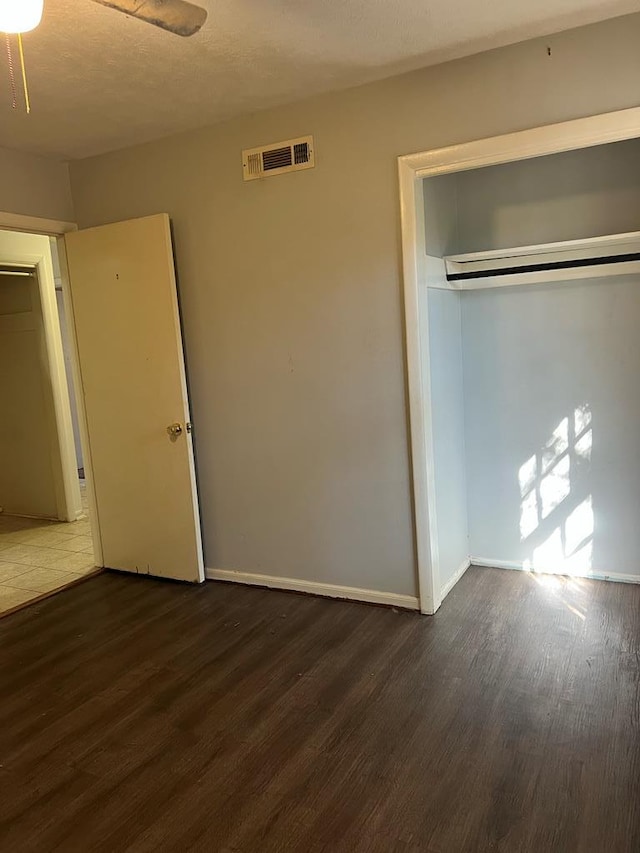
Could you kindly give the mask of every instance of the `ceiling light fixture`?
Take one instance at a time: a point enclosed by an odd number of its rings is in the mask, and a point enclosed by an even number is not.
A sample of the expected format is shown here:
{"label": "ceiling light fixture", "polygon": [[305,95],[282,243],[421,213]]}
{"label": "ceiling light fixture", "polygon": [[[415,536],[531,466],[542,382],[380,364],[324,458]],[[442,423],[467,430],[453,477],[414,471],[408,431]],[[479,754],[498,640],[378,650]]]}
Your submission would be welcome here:
{"label": "ceiling light fixture", "polygon": [[43,10],[44,0],[0,0],[0,31],[9,34],[20,34],[28,32],[36,28],[41,21]]}
{"label": "ceiling light fixture", "polygon": [[17,106],[17,99],[11,42],[11,35],[17,36],[21,67],[26,112],[30,114],[30,105],[23,51],[22,34],[33,30],[40,24],[43,12],[44,0],[0,0],[0,31],[5,33],[10,82],[12,94],[12,105],[15,110]]}

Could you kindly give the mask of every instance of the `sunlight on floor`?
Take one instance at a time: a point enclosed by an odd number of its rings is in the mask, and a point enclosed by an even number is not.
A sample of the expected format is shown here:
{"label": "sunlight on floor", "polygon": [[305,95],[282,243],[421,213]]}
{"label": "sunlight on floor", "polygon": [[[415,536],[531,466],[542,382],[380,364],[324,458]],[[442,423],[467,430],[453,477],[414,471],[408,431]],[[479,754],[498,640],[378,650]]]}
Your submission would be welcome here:
{"label": "sunlight on floor", "polygon": [[568,577],[557,574],[540,574],[532,572],[529,576],[535,583],[550,593],[564,605],[567,610],[582,621],[586,621],[587,609],[584,600],[587,596],[585,587],[576,578]]}

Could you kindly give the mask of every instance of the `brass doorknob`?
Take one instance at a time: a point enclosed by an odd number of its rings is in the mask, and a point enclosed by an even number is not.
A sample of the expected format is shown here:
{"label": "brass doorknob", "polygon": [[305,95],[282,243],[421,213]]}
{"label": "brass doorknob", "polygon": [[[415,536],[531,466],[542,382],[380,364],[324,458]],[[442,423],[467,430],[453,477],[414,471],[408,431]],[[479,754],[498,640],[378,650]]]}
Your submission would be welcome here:
{"label": "brass doorknob", "polygon": [[177,422],[172,424],[167,427],[167,432],[170,437],[173,442],[181,435],[183,431],[183,426]]}

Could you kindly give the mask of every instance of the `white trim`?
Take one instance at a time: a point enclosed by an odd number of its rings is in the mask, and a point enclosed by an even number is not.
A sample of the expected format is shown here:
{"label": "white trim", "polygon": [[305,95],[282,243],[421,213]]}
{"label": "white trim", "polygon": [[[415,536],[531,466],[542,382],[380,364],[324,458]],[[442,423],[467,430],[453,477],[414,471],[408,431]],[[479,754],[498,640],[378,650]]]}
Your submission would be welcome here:
{"label": "white trim", "polygon": [[470,561],[471,565],[487,568],[495,568],[499,569],[523,571],[524,569],[523,564],[521,563],[499,560],[493,560],[485,558],[475,557],[470,557]]}
{"label": "white trim", "polygon": [[82,513],[82,504],[78,476],[69,392],[56,296],[54,275],[50,247],[47,256],[39,259],[36,266],[38,275],[46,348],[47,352],[61,465],[61,491],[60,498],[62,512],[58,516],[66,521],[75,521]]}
{"label": "white trim", "polygon": [[69,396],[55,292],[55,282],[49,244],[42,236],[34,236],[35,248],[46,243],[47,253],[16,252],[12,250],[0,250],[2,262],[35,270],[42,329],[42,368],[49,380],[45,384],[45,395],[53,475],[55,487],[57,518],[62,521],[75,521],[81,511],[81,496],[78,481]]}
{"label": "white trim", "polygon": [[443,601],[445,598],[466,572],[472,563],[471,558],[467,557],[453,575],[441,588],[441,600]]}
{"label": "white trim", "polygon": [[[443,258],[448,287],[453,290],[468,290],[519,285],[541,284],[550,282],[559,283],[570,281],[640,273],[640,261],[623,260],[621,255],[638,255],[640,251],[640,232],[631,232],[614,235],[584,239],[447,256]],[[521,269],[535,264],[568,263],[587,262],[582,266],[573,266],[562,269],[551,269],[525,272]],[[469,275],[482,274],[478,277],[448,281],[448,275]],[[608,261],[594,266],[588,266],[588,261],[595,258]],[[509,274],[490,275],[502,269],[512,270]]]}
{"label": "white trim", "polygon": [[613,263],[564,269],[534,271],[447,282],[447,286],[438,288],[454,291],[467,291],[500,288],[504,287],[546,285],[550,283],[559,285],[576,281],[584,281],[588,279],[600,279],[628,275],[637,275],[640,271],[640,261],[628,261],[624,262]]}
{"label": "white trim", "polygon": [[97,567],[103,567],[104,563],[99,512],[94,485],[94,476],[89,432],[84,401],[84,390],[77,341],[75,319],[69,281],[65,239],[60,234],[56,240],[67,330],[70,346],[73,381],[76,393],[76,407],[80,434],[87,495],[89,505],[90,527],[95,562]]}
{"label": "white trim", "polygon": [[558,259],[558,254],[562,259],[565,255],[570,259],[580,259],[610,255],[614,259],[617,251],[621,254],[640,251],[640,231],[634,231],[595,237],[561,241],[547,243],[448,255],[444,259],[447,271],[465,271],[454,267],[461,264],[469,265],[473,262],[482,262],[493,261],[500,266],[513,265],[513,260],[529,260],[529,256],[551,256],[541,258],[542,261]]}
{"label": "white trim", "polygon": [[50,236],[58,236],[68,232],[77,230],[77,224],[65,221],[29,216],[7,212],[0,212],[0,229],[13,230]]}
{"label": "white trim", "polygon": [[448,290],[453,289],[446,277],[447,273],[445,259],[425,253],[424,280],[427,287],[431,289]]}
{"label": "white trim", "polygon": [[494,568],[502,570],[519,571],[534,575],[558,576],[583,579],[636,584],[640,584],[640,575],[635,575],[620,573],[589,571],[581,573],[572,573],[549,570],[532,569],[525,567],[522,562],[515,562],[476,557],[470,557],[470,565],[487,568]]}
{"label": "white trim", "polygon": [[417,597],[392,593],[296,579],[229,570],[206,568],[205,573],[206,580],[222,581],[306,593],[326,597],[353,600],[368,603],[380,604],[404,609],[419,610],[419,602]]}
{"label": "white trim", "polygon": [[427,313],[426,259],[422,178],[526,159],[640,137],[640,106],[629,109],[579,119],[398,157],[398,164],[402,238],[405,327],[414,520],[420,608],[423,613],[435,613],[442,599],[439,577],[430,394],[430,379],[428,375],[428,342],[421,338],[420,319]]}
{"label": "white trim", "polygon": [[461,171],[536,157],[640,137],[640,106],[627,109],[539,127],[403,156],[398,159],[411,170],[417,178]]}
{"label": "white trim", "polygon": [[426,258],[424,216],[421,191],[417,192],[415,176],[410,168],[399,159],[399,163],[404,281],[405,332],[406,336],[413,500],[420,609],[423,614],[434,614],[440,605],[437,528],[431,410],[430,374],[422,371],[422,350],[428,351],[428,341],[421,336],[420,323],[421,310],[428,310],[425,298],[420,305],[420,283],[426,273]]}

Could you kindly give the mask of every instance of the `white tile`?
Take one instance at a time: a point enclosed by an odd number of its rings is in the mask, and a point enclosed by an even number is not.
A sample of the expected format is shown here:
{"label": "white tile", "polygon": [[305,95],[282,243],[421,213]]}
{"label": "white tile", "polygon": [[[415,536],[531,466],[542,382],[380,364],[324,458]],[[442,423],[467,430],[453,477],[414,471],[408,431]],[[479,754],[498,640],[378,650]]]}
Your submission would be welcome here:
{"label": "white tile", "polygon": [[4,589],[11,588],[19,590],[29,590],[35,592],[44,593],[49,592],[62,587],[81,577],[79,573],[70,573],[58,571],[48,568],[35,568],[27,572],[16,577],[4,585]]}
{"label": "white tile", "polygon": [[[5,516],[0,514],[0,583],[11,587],[14,578],[21,577],[22,581],[14,586],[21,589],[27,584],[36,587],[38,592],[46,592],[96,570],[88,520],[66,523]],[[53,574],[45,575],[38,569],[53,569]],[[59,574],[67,578],[60,581]]]}
{"label": "white tile", "polygon": [[30,531],[24,531],[22,530],[18,531],[12,530],[8,531],[0,530],[0,552],[10,546],[16,544],[24,544],[24,537],[30,535]]}
{"label": "white tile", "polygon": [[8,549],[18,544],[24,544],[17,541],[16,536],[20,534],[14,531],[7,533],[0,533],[0,555]]}
{"label": "white tile", "polygon": [[0,561],[0,585],[19,575],[24,573],[29,570],[29,567],[22,564]]}
{"label": "white tile", "polygon": [[14,543],[34,545],[45,547],[64,546],[64,543],[76,538],[73,534],[66,532],[61,525],[47,528],[26,529],[8,534],[7,538]]}
{"label": "white tile", "polygon": [[85,535],[79,535],[81,536],[64,537],[64,539],[57,544],[50,543],[52,548],[60,550],[74,552],[83,552],[88,548],[92,548],[92,541],[91,536]]}
{"label": "white tile", "polygon": [[34,566],[46,567],[52,565],[60,560],[62,551],[31,545],[15,544],[0,551],[0,558],[4,561]]}
{"label": "white tile", "polygon": [[84,572],[90,569],[95,569],[95,561],[91,555],[83,553],[67,553],[58,551],[58,556],[62,557],[50,565],[57,571],[78,572]]}
{"label": "white tile", "polygon": [[84,569],[73,572],[79,577],[84,577],[91,574],[101,571],[102,570],[92,564],[91,565],[87,565]]}
{"label": "white tile", "polygon": [[0,586],[0,613],[10,610],[38,597],[40,593],[26,590],[22,590]]}

